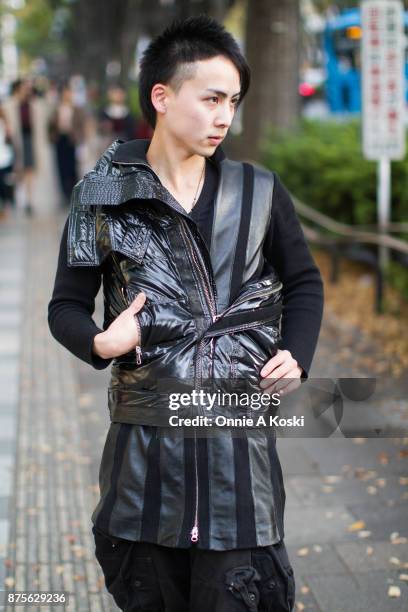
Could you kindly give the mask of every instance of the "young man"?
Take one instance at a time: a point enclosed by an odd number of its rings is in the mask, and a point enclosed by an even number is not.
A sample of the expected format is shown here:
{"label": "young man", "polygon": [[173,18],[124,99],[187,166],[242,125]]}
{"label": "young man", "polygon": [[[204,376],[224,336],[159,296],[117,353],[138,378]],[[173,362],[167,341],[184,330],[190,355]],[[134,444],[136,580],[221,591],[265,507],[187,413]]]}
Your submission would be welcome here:
{"label": "young man", "polygon": [[[55,338],[77,356],[100,370],[113,361],[109,389],[110,426],[100,467],[100,500],[92,516],[97,558],[105,575],[106,586],[121,609],[179,612],[287,611],[293,609],[295,593],[293,571],[285,549],[283,521],[285,494],[275,438],[266,431],[251,436],[244,428],[238,437],[227,430],[221,435],[172,435],[169,426],[169,381],[192,381],[197,393],[210,379],[235,384],[242,380],[271,390],[272,377],[283,390],[307,377],[318,338],[322,314],[322,280],[305,242],[291,199],[276,175],[251,164],[228,161],[220,145],[248,88],[250,71],[233,38],[215,20],[202,16],[175,23],[148,46],[141,63],[140,96],[143,113],[154,130],[151,141],[114,142],[91,171],[74,189],[70,214],[63,233],[53,296],[49,305],[49,326]],[[103,278],[105,317],[102,331],[93,322],[94,302]],[[181,407],[176,415],[204,416],[210,413],[193,402],[188,408]],[[217,405],[217,414],[226,415],[229,409]]]}

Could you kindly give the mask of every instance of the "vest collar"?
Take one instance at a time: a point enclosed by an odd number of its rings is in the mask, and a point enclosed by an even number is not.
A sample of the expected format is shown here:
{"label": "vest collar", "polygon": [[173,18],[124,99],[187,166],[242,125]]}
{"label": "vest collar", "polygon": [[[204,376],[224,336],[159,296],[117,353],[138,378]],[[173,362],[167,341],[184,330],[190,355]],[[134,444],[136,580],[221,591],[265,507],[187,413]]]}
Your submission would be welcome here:
{"label": "vest collar", "polygon": [[[137,139],[124,142],[119,141],[120,143],[113,155],[112,162],[119,164],[126,164],[139,163],[148,164],[146,157],[146,153],[151,141],[150,139]],[[226,156],[220,144],[213,154],[208,159],[218,166],[221,161],[226,158]]]}

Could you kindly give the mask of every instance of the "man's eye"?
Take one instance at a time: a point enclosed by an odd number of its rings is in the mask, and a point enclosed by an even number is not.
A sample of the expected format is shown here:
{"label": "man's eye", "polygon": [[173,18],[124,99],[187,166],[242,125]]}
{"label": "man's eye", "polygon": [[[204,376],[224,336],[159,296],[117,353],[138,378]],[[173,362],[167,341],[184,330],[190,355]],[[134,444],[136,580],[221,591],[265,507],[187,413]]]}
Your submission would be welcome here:
{"label": "man's eye", "polygon": [[210,98],[208,98],[208,100],[217,102],[218,101],[218,97],[214,96]]}

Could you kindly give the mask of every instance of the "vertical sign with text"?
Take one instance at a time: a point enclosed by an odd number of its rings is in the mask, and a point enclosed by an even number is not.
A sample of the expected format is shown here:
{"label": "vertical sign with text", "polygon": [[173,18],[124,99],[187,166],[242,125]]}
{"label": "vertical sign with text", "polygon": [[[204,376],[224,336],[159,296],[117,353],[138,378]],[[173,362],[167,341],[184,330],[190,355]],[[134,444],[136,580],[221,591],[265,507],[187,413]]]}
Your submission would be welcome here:
{"label": "vertical sign with text", "polygon": [[362,15],[362,73],[363,95],[363,154],[368,159],[374,160],[387,159],[402,159],[405,154],[405,75],[404,68],[405,42],[402,3],[398,0],[363,0],[361,7]]}

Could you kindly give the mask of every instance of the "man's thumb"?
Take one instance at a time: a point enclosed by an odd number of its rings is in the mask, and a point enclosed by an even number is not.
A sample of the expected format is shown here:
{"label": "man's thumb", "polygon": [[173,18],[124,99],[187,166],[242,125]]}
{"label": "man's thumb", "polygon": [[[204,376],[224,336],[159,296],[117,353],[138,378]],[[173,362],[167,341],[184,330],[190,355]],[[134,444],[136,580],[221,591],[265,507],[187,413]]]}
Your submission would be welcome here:
{"label": "man's thumb", "polygon": [[146,295],[142,292],[140,292],[134,299],[132,303],[131,304],[132,309],[135,313],[141,310],[146,300]]}

